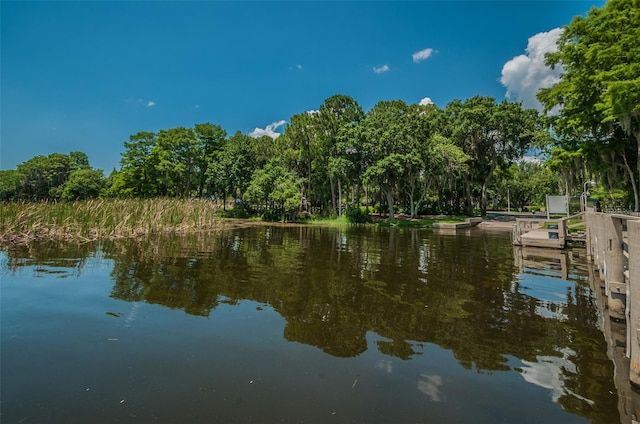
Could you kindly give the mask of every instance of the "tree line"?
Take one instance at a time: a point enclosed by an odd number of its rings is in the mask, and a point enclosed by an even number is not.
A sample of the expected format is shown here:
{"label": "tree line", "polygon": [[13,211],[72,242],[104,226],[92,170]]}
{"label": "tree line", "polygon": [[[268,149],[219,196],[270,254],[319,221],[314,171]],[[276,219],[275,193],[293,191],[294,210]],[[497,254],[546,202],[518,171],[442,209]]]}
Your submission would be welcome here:
{"label": "tree line", "polygon": [[91,168],[86,154],[82,152],[72,152],[68,154],[54,153],[47,156],[36,156],[18,165],[16,169],[0,171],[0,200],[32,201],[39,200],[72,200],[94,198],[101,195],[105,186],[103,171]]}
{"label": "tree line", "polygon": [[[537,93],[546,110],[558,113],[541,115],[514,102],[497,102],[492,97],[477,96],[464,100],[453,100],[445,106],[410,104],[400,101],[380,101],[366,113],[354,98],[340,94],[328,98],[316,109],[291,116],[282,136],[253,138],[238,131],[229,137],[221,126],[209,123],[134,134],[125,143],[119,168],[104,179],[101,171],[90,168],[85,154],[77,152],[36,157],[9,171],[0,171],[0,200],[84,199],[93,197],[148,198],[163,196],[216,198],[225,205],[232,199],[236,211],[271,218],[293,217],[301,211],[336,216],[359,210],[359,206],[372,206],[392,217],[400,211],[414,217],[423,212],[442,213],[485,214],[488,207],[544,205],[544,194],[580,195],[589,180],[596,180],[598,196],[640,212],[640,0],[610,0],[602,9],[593,8],[586,17],[577,17],[565,28],[556,52],[548,55],[548,65],[564,67],[560,82]],[[542,153],[543,162],[523,161],[523,156],[533,148]]]}
{"label": "tree line", "polygon": [[284,133],[276,139],[266,136],[255,138],[238,132],[228,137],[222,127],[211,123],[133,134],[125,144],[119,168],[104,179],[100,171],[90,168],[86,155],[78,152],[36,157],[3,174],[2,198],[11,200],[82,199],[94,197],[149,198],[162,196],[215,198],[224,203],[232,199],[242,211],[271,218],[291,217],[301,211],[335,216],[362,205],[378,206],[392,218],[398,210],[415,217],[424,210],[473,214],[475,206],[485,213],[491,199],[494,203],[500,188],[492,181],[497,170],[502,179],[513,179],[517,173],[528,172],[543,175],[545,189],[538,187],[530,189],[514,183],[512,188],[514,205],[541,201],[539,196],[554,188],[553,175],[537,164],[515,163],[544,132],[537,112],[512,102],[497,103],[493,98],[476,96],[465,101],[455,100],[442,109],[434,105],[409,105],[401,101],[382,101],[365,113],[357,101],[347,95],[335,95],[325,100],[316,111],[302,112],[291,117]]}

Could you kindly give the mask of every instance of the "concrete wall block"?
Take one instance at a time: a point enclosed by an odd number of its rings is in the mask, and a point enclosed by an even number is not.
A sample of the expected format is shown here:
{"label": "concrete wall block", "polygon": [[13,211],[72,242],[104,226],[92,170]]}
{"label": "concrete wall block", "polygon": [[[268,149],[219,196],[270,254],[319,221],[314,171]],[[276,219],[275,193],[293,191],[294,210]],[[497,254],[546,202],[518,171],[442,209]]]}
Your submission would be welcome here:
{"label": "concrete wall block", "polygon": [[629,316],[628,327],[630,334],[629,346],[630,368],[630,381],[633,386],[640,388],[640,284],[640,220],[629,220],[627,223],[628,247],[629,255],[629,284],[628,289],[629,297],[628,301],[629,305]]}
{"label": "concrete wall block", "polygon": [[[610,297],[613,286],[619,284],[624,284],[624,256],[622,230],[622,220],[606,214],[604,218],[605,242],[605,281],[607,293]],[[626,304],[626,288],[623,290],[618,290],[618,294],[623,293],[625,297],[623,304]]]}

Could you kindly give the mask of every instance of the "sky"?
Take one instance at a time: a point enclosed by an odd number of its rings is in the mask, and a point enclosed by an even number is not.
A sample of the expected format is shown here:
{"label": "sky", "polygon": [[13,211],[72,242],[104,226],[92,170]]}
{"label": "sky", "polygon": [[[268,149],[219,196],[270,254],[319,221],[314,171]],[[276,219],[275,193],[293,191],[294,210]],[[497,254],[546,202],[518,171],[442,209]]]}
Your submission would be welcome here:
{"label": "sky", "polygon": [[464,100],[477,95],[522,102],[525,107],[540,107],[535,98],[536,89],[555,83],[561,70],[550,70],[544,63],[544,53],[555,48],[555,40],[576,15],[585,15],[591,7],[603,7],[605,0],[491,1],[467,1],[375,2],[303,1],[218,2],[214,1],[29,2],[0,1],[0,170],[11,169],[37,155],[81,151],[88,155],[91,166],[109,172],[118,167],[125,143],[132,134],[208,122],[222,126],[229,136],[238,131],[255,136],[281,134],[292,115],[318,109],[326,98],[338,94],[352,96],[366,111],[382,100],[402,100],[408,103],[434,103],[441,108],[454,99]]}

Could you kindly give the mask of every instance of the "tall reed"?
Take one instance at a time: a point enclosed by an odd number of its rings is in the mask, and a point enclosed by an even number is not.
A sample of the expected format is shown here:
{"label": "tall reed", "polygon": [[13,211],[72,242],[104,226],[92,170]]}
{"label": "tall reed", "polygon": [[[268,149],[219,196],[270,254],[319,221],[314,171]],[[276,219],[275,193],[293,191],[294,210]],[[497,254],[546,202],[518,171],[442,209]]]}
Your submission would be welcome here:
{"label": "tall reed", "polygon": [[216,229],[222,227],[222,222],[218,215],[219,208],[214,201],[198,199],[157,198],[153,199],[102,199],[74,202],[0,203],[0,242],[20,242],[45,239],[92,240],[107,238],[124,238],[171,232],[183,233]]}

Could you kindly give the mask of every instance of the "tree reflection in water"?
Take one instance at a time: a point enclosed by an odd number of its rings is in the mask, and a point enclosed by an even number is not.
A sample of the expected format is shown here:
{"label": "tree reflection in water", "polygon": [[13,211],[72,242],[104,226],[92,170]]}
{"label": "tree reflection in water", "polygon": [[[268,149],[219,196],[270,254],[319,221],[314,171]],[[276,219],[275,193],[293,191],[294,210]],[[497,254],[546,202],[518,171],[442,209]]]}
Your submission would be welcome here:
{"label": "tree reflection in water", "polygon": [[[566,409],[602,423],[607,420],[600,411],[615,408],[612,364],[605,355],[606,345],[598,327],[598,316],[591,291],[584,281],[555,280],[559,299],[536,298],[514,264],[513,251],[507,234],[473,231],[460,235],[438,235],[429,231],[360,227],[337,229],[310,226],[292,227],[259,226],[216,233],[60,246],[47,244],[13,248],[9,253],[10,268],[41,261],[51,273],[58,267],[82,272],[83,258],[99,254],[113,261],[112,276],[115,283],[110,296],[121,300],[157,304],[205,317],[222,304],[236,304],[246,299],[268,305],[285,318],[284,339],[314,346],[335,357],[355,357],[367,350],[367,331],[383,337],[375,344],[380,352],[406,361],[421,353],[423,345],[430,342],[450,351],[463,367],[485,373],[515,369],[528,381],[552,390],[554,399]],[[421,374],[417,388],[437,403],[441,398],[442,376]],[[376,368],[390,369],[391,363],[377,363]]]}

